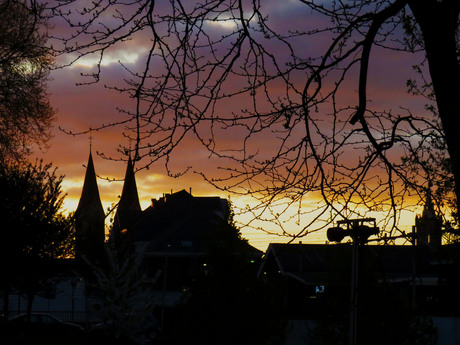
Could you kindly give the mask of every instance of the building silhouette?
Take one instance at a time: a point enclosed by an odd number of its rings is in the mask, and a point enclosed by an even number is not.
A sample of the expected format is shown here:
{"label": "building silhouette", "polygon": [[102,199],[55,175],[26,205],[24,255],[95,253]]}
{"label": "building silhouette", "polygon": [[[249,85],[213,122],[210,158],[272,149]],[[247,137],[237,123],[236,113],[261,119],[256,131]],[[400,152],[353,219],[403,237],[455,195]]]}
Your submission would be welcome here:
{"label": "building silhouette", "polygon": [[[124,183],[109,238],[115,245],[121,256],[143,251],[145,265],[152,276],[162,273],[161,279],[166,279],[166,270],[168,277],[164,284],[168,291],[166,304],[171,305],[180,300],[184,287],[190,286],[197,276],[210,269],[209,257],[211,252],[233,250],[227,243],[239,243],[252,259],[260,259],[262,252],[240,239],[238,231],[231,223],[231,212],[228,200],[215,196],[195,196],[184,190],[168,193],[157,199],[152,199],[151,205],[144,210],[141,209],[135,176],[133,162],[130,157],[127,163]],[[89,251],[103,246],[104,241],[101,235],[103,230],[103,212],[97,186],[93,162],[90,153],[82,195],[76,215],[78,227],[77,236],[78,257],[91,255]],[[104,253],[103,249],[98,253]]]}
{"label": "building silhouette", "polygon": [[[157,199],[152,199],[151,205],[144,210],[141,209],[135,176],[133,160],[128,159],[122,192],[109,236],[121,249],[138,249],[142,246],[147,248],[146,255],[150,257],[163,257],[167,255],[171,261],[173,257],[180,257],[191,262],[196,262],[196,257],[205,256],[212,245],[222,245],[222,234],[219,229],[229,225],[231,211],[228,200],[215,196],[195,196],[184,190],[168,193]],[[90,152],[82,194],[76,214],[77,256],[86,255],[103,244],[104,214],[97,186],[95,170]],[[252,251],[260,257],[262,252],[248,245]],[[189,266],[186,271],[194,271]],[[236,237],[237,230],[233,229]]]}
{"label": "building silhouette", "polygon": [[430,246],[432,250],[438,250],[442,244],[442,218],[438,215],[436,213],[433,202],[431,197],[431,193],[428,192],[427,194],[425,203],[422,215],[420,216],[417,215],[415,219],[415,236],[416,244],[424,246]]}
{"label": "building silhouette", "polygon": [[114,218],[113,226],[111,231],[111,235],[116,242],[120,241],[121,235],[125,234],[130,226],[137,221],[137,219],[141,216],[142,212],[139,200],[137,185],[135,179],[134,166],[130,156],[128,159],[122,192]]}
{"label": "building silhouette", "polygon": [[105,216],[103,207],[101,201],[97,183],[95,170],[91,152],[90,152],[82,191],[78,206],[75,212],[75,255],[78,260],[84,256],[91,260],[96,258],[103,250],[103,246],[105,239]]}

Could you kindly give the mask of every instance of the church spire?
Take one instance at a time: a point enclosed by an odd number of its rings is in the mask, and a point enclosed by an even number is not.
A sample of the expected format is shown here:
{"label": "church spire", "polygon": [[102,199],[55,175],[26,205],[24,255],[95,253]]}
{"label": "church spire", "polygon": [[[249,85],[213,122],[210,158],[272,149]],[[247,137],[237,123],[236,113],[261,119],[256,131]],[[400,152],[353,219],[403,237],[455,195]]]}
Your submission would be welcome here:
{"label": "church spire", "polygon": [[82,209],[91,207],[92,208],[94,207],[95,211],[103,210],[102,204],[100,198],[99,192],[97,184],[96,175],[93,161],[91,151],[90,152],[88,162],[86,170],[85,178],[79,203],[77,208],[77,212]]}
{"label": "church spire", "polygon": [[75,249],[77,257],[85,255],[90,257],[96,255],[100,250],[105,239],[105,216],[99,193],[91,151],[90,152],[84,182],[81,195],[77,209],[75,213],[75,219],[76,241]]}
{"label": "church spire", "polygon": [[426,194],[426,198],[424,207],[423,212],[421,217],[416,217],[417,244],[422,245],[429,245],[433,250],[437,250],[441,246],[442,242],[442,218],[437,215],[432,198],[430,186]]}
{"label": "church spire", "polygon": [[127,229],[139,216],[142,211],[140,205],[134,171],[134,165],[129,155],[127,166],[122,192],[115,217],[114,229],[118,232]]}
{"label": "church spire", "polygon": [[118,211],[123,210],[141,211],[141,207],[140,205],[135,177],[134,170],[134,166],[132,162],[131,157],[129,157],[126,171],[122,193],[118,208]]}
{"label": "church spire", "polygon": [[426,218],[431,219],[436,217],[436,213],[434,207],[433,200],[432,202],[431,190],[428,190],[426,197],[426,199],[422,215],[422,217]]}

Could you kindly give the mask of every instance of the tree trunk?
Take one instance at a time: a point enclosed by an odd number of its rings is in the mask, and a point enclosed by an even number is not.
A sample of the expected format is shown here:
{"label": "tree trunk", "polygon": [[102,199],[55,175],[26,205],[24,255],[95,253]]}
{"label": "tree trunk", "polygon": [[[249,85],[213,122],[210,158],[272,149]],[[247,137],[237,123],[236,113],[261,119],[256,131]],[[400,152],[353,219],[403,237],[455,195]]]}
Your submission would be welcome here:
{"label": "tree trunk", "polygon": [[456,32],[459,22],[460,0],[446,0],[441,2],[434,0],[410,0],[409,6],[422,31],[428,64],[439,113],[445,136],[452,167],[455,184],[455,191],[458,202],[460,199],[460,66],[457,54]]}

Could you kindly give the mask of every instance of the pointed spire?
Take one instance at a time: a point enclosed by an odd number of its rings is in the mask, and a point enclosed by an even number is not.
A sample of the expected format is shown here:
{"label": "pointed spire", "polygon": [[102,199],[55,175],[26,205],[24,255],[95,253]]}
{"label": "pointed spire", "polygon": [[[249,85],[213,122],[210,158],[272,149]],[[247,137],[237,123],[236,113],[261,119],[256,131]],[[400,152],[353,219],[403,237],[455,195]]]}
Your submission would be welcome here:
{"label": "pointed spire", "polygon": [[426,200],[422,216],[424,218],[434,218],[436,217],[436,213],[434,207],[433,200],[432,202],[431,190],[429,189],[426,196]]}
{"label": "pointed spire", "polygon": [[121,198],[119,203],[118,210],[122,210],[141,211],[141,208],[139,200],[136,182],[135,180],[134,167],[130,155],[129,157],[124,182]]}
{"label": "pointed spire", "polygon": [[416,217],[417,243],[420,245],[429,245],[433,250],[437,250],[442,243],[442,218],[437,215],[434,205],[432,197],[431,188],[431,182],[427,191],[425,203],[422,215],[421,217]]}
{"label": "pointed spire", "polygon": [[90,152],[84,182],[80,199],[75,215],[76,245],[76,256],[80,257],[84,255],[93,259],[100,252],[105,239],[105,216],[99,193],[91,151]]}
{"label": "pointed spire", "polygon": [[96,175],[91,152],[90,152],[87,166],[86,171],[85,178],[79,203],[76,212],[84,208],[92,209],[96,211],[102,210],[103,214],[103,209],[97,184]]}
{"label": "pointed spire", "polygon": [[128,228],[139,216],[142,211],[140,205],[134,171],[134,166],[130,156],[129,155],[128,162],[122,192],[115,217],[114,229],[117,231],[120,231]]}

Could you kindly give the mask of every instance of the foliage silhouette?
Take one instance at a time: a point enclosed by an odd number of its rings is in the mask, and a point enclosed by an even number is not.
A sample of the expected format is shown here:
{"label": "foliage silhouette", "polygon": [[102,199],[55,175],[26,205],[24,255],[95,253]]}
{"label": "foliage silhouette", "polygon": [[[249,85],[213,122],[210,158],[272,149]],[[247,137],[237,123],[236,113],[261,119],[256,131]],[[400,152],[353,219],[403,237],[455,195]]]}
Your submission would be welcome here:
{"label": "foliage silhouette", "polygon": [[2,268],[2,284],[1,288],[4,294],[4,314],[8,315],[8,293],[13,287],[27,295],[29,312],[35,295],[46,283],[50,277],[47,273],[48,264],[55,259],[67,258],[73,256],[73,242],[74,234],[72,217],[62,215],[61,208],[64,199],[61,188],[62,176],[56,175],[56,169],[53,170],[51,164],[36,163],[34,164],[16,163],[8,166],[0,165],[0,189],[2,193],[0,200],[0,216],[2,220],[1,232],[2,236],[0,247],[0,260]]}
{"label": "foliage silhouette", "polygon": [[42,8],[34,1],[1,0],[0,5],[0,164],[5,161],[22,159],[30,153],[32,144],[46,145],[50,137],[50,129],[54,116],[54,110],[49,103],[46,84],[50,70],[54,62],[52,50],[47,46],[46,23],[42,15]]}

